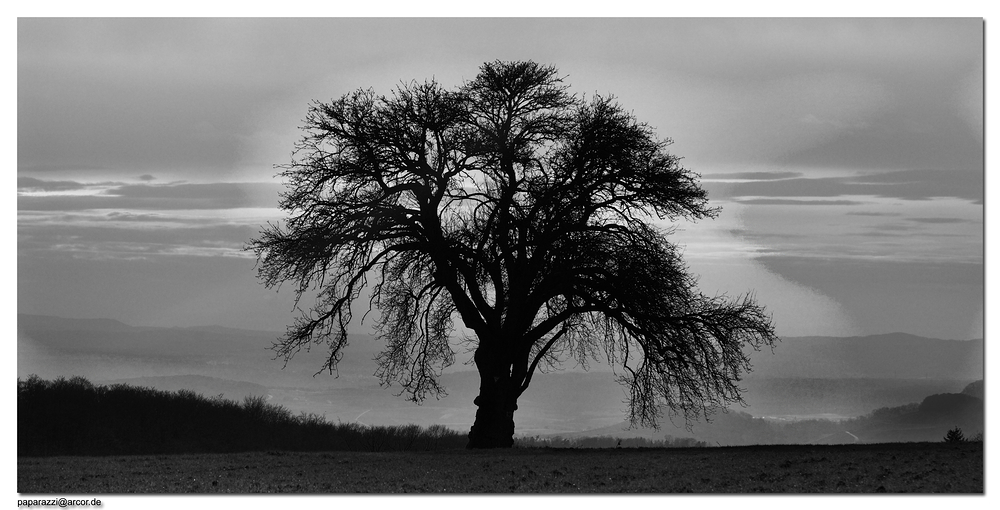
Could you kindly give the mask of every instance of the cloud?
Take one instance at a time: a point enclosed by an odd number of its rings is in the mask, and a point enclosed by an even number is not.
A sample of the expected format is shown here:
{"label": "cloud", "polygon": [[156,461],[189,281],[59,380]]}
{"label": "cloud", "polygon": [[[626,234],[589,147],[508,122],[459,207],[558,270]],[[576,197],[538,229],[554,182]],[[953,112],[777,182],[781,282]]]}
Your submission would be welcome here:
{"label": "cloud", "polygon": [[893,223],[883,223],[874,225],[870,225],[866,227],[868,229],[879,235],[886,233],[905,231],[911,231],[916,229],[919,227],[899,222],[895,222]]}
{"label": "cloud", "polygon": [[937,197],[951,197],[974,201],[983,199],[985,187],[982,173],[941,170],[903,170],[896,171],[828,177],[781,179],[783,180],[727,183],[711,183],[711,188],[716,195],[728,198],[743,197],[765,198],[867,196],[894,198],[909,200],[924,200]]}
{"label": "cloud", "polygon": [[[37,194],[27,193],[18,195],[18,230],[17,249],[19,259],[38,257],[44,254],[63,254],[77,259],[134,261],[170,257],[223,257],[246,258],[254,256],[243,249],[247,241],[259,233],[260,225],[283,216],[277,207],[281,185],[276,183],[178,183],[160,184],[84,183],[68,181],[52,181],[22,177],[19,181],[22,190],[34,190]],[[86,192],[90,194],[57,194],[65,190]]]}
{"label": "cloud", "polygon": [[40,191],[45,192],[60,191],[79,190],[84,189],[87,185],[73,181],[60,181],[44,180],[28,177],[19,177],[17,179],[17,185],[18,191]]}
{"label": "cloud", "polygon": [[763,238],[772,239],[781,239],[785,240],[790,239],[804,239],[810,237],[805,234],[775,233],[768,233],[764,234],[757,232],[751,231],[745,228],[728,229],[726,232],[733,236],[740,237],[754,238],[758,240]]}
{"label": "cloud", "polygon": [[805,200],[783,199],[744,199],[735,201],[739,203],[747,205],[779,205],[802,206],[846,206],[861,205],[865,203],[863,202],[848,200]]}
{"label": "cloud", "polygon": [[946,339],[968,339],[968,331],[981,329],[984,285],[984,267],[982,263],[900,261],[894,258],[849,260],[839,259],[835,263],[819,257],[763,256],[756,260],[776,274],[807,287],[823,289],[823,293],[840,303],[864,331],[870,334],[878,333],[905,332]]}
{"label": "cloud", "polygon": [[847,121],[834,118],[821,118],[809,112],[798,121],[803,124],[830,127],[837,131],[857,130],[861,130],[869,127],[868,122],[862,121]]}
{"label": "cloud", "polygon": [[[284,156],[291,143],[275,133],[291,124],[290,139],[309,99],[334,97],[359,87],[391,88],[398,81],[436,76],[449,86],[470,77],[487,54],[503,58],[533,58],[560,66],[578,90],[619,93],[651,125],[667,127],[686,143],[704,144],[699,158],[725,152],[727,161],[744,163],[748,154],[759,149],[772,155],[802,149],[796,138],[809,145],[828,140],[836,126],[868,126],[861,134],[873,134],[872,118],[892,108],[922,120],[930,105],[941,103],[939,88],[956,89],[959,83],[981,84],[982,73],[970,68],[982,55],[983,22],[975,19],[555,19],[21,19],[18,23],[18,168],[86,167],[125,171],[227,172],[240,165],[265,142]],[[352,51],[329,53],[321,66],[308,48],[348,48]],[[828,124],[803,130],[802,118],[820,119]],[[883,142],[879,138],[865,147],[876,152]],[[650,119],[641,113],[663,108]],[[839,152],[840,160],[859,151]],[[664,84],[678,88],[665,94]]]}
{"label": "cloud", "polygon": [[945,180],[950,180],[956,177],[955,172],[951,172],[940,170],[904,170],[878,173],[860,174],[849,178],[848,180],[853,183],[897,184],[918,184],[932,182],[940,184]]}
{"label": "cloud", "polygon": [[[984,144],[968,133],[968,125],[960,119],[955,109],[935,105],[945,101],[946,90],[933,90],[941,85],[926,86],[927,90],[916,99],[894,107],[891,111],[870,119],[871,126],[856,129],[835,131],[818,143],[796,147],[784,154],[776,157],[771,163],[788,167],[882,169],[902,170],[939,169],[973,174],[982,172]],[[904,90],[897,90],[900,95],[915,95]]]}
{"label": "cloud", "polygon": [[17,211],[17,226],[24,231],[29,231],[34,227],[60,225],[75,228],[98,227],[110,227],[130,229],[157,229],[202,226],[219,223],[238,223],[231,220],[225,220],[208,216],[180,215],[172,215],[165,211],[149,212],[137,212],[117,210],[108,211],[104,209],[75,211]]}
{"label": "cloud", "polygon": [[863,211],[852,211],[847,213],[847,215],[856,216],[884,217],[897,217],[901,215],[900,213],[871,212]]}
{"label": "cloud", "polygon": [[974,223],[973,221],[965,219],[944,217],[922,217],[918,218],[907,218],[907,221],[929,224],[946,224],[969,223]]}
{"label": "cloud", "polygon": [[142,184],[129,184],[112,187],[100,194],[81,196],[18,196],[18,211],[75,211],[92,209],[148,210],[220,209],[277,207],[280,193],[286,189],[278,183],[218,183],[196,184],[183,183],[158,185]]}
{"label": "cloud", "polygon": [[[20,225],[17,251],[23,255],[51,252],[69,253],[75,256],[96,259],[133,259],[138,256],[146,258],[166,255],[252,257],[252,253],[244,252],[243,248],[249,239],[258,234],[259,226],[207,222],[180,224],[159,223],[155,228],[147,228],[137,225],[130,228],[123,227],[119,224],[78,222],[48,223],[26,222]],[[123,217],[116,215],[114,221],[122,221]],[[123,221],[138,221],[134,218]]]}
{"label": "cloud", "polygon": [[[790,256],[822,258],[834,263],[844,260],[954,261],[971,262],[981,260],[983,247],[982,208],[964,199],[950,198],[936,198],[920,201],[873,197],[864,199],[852,195],[848,201],[865,202],[861,205],[803,207],[800,202],[839,202],[832,199],[760,199],[766,206],[735,199],[730,207],[735,210],[729,213],[739,220],[739,237],[760,248],[755,253],[785,254]],[[938,234],[946,234],[952,237],[945,239]]]}
{"label": "cloud", "polygon": [[17,167],[18,172],[39,173],[70,173],[83,171],[89,173],[97,173],[106,172],[108,169],[102,166],[82,164],[78,162],[71,162],[59,163],[51,162],[37,163],[23,162],[19,160]]}
{"label": "cloud", "polygon": [[901,238],[908,238],[910,234],[903,234],[896,231],[903,230],[898,228],[886,229],[879,229],[877,228],[873,231],[854,234],[863,237],[869,237],[879,239],[888,237]]}
{"label": "cloud", "polygon": [[[919,257],[969,260],[982,251],[982,234],[975,225],[918,220],[953,215],[932,197],[960,197],[962,205],[983,204],[982,79],[983,23],[981,19],[443,19],[325,20],[21,19],[18,23],[18,173],[59,180],[18,180],[18,251],[66,249],[65,259],[107,252],[116,257],[154,257],[150,270],[171,265],[149,283],[189,281],[201,285],[227,265],[211,254],[235,248],[255,231],[252,226],[224,229],[225,217],[249,206],[276,210],[280,185],[169,183],[172,179],[250,181],[235,172],[271,172],[270,164],[286,160],[308,100],[331,98],[367,85],[386,92],[401,79],[436,77],[449,87],[471,77],[484,58],[533,58],[559,66],[576,92],[609,91],[663,135],[674,136],[679,153],[695,171],[716,165],[732,172],[704,176],[710,197],[747,214],[745,226],[767,244],[739,251],[735,259],[768,253],[807,253],[821,269],[833,258]],[[86,272],[98,263],[61,266],[36,263],[38,251],[17,261],[47,283],[39,308],[61,299],[74,314],[98,301],[94,289],[121,289],[131,265],[108,263],[103,281]],[[912,236],[862,237],[868,224],[901,209]],[[926,236],[967,231],[968,243],[927,243]],[[134,312],[137,292],[105,292],[129,309]],[[352,48],[352,52],[330,52],[320,66],[308,48]],[[31,301],[33,282],[20,278],[18,303]],[[858,210],[798,206],[866,201]],[[175,288],[174,296],[191,303],[189,288]],[[971,219],[983,208],[970,208],[953,216]],[[87,181],[141,181],[97,187]],[[866,172],[852,175],[831,175],[828,168]],[[754,205],[733,204],[733,199],[764,201]],[[922,321],[933,308],[913,309]],[[873,311],[891,300],[869,300]],[[807,283],[819,289],[825,280],[815,277]],[[845,285],[841,298],[853,299]]]}
{"label": "cloud", "polygon": [[136,213],[121,211],[113,211],[106,214],[105,217],[108,221],[124,221],[137,222],[162,221],[165,219],[163,215],[159,214],[151,213],[146,214],[142,213]]}
{"label": "cloud", "polygon": [[215,183],[201,184],[178,183],[162,185],[138,184],[120,186],[107,194],[129,198],[147,198],[156,199],[167,198],[181,200],[220,200],[224,202],[232,201],[237,202],[247,199],[256,192],[278,190],[279,186],[262,183]]}
{"label": "cloud", "polygon": [[701,177],[705,180],[776,180],[794,178],[803,176],[803,172],[733,172],[731,173],[716,173],[706,174]]}

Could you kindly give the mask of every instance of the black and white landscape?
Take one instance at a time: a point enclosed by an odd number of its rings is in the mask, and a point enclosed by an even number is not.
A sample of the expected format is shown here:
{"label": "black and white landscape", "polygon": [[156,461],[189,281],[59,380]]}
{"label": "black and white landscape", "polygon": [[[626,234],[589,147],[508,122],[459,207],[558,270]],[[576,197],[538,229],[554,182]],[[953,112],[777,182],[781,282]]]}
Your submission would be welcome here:
{"label": "black and white landscape", "polygon": [[[975,461],[985,430],[986,316],[985,23],[983,18],[21,18],[17,20],[16,283],[16,348],[19,397],[56,380],[188,391],[343,424],[443,426],[469,436],[470,449],[527,446],[584,446],[585,437],[658,440],[702,447],[940,442],[952,428],[977,441],[947,458],[966,458],[973,493],[983,480]],[[930,475],[863,485],[865,491],[949,491],[951,481],[921,457]],[[338,364],[322,340],[284,360],[272,347],[303,348],[325,328],[348,339]],[[798,489],[781,478],[754,474],[726,491]],[[745,403],[698,418],[699,403],[733,391],[734,380]],[[629,412],[644,425],[667,398],[692,417],[664,415],[659,428],[629,427]],[[615,380],[646,360],[651,366],[628,391]],[[286,485],[243,480],[235,491],[284,490]],[[390,385],[376,377],[386,340],[397,347],[383,362]],[[809,485],[811,492],[852,492],[852,484]],[[23,460],[33,484],[52,469]],[[554,478],[523,486],[535,491],[566,473],[553,467]],[[826,476],[802,470],[804,483]],[[742,373],[741,345],[752,369]]]}

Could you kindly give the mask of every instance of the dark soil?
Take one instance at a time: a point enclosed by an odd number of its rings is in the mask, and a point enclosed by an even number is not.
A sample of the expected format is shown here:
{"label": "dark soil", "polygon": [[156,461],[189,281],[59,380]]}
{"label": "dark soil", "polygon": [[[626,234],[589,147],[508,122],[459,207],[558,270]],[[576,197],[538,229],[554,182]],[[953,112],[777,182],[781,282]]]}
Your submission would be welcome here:
{"label": "dark soil", "polygon": [[268,452],[221,454],[85,457],[18,457],[17,488],[21,494],[215,493],[683,493],[984,493],[984,459],[983,442],[971,443],[907,443],[823,446],[763,446],[677,449],[515,449],[500,451],[368,452]]}

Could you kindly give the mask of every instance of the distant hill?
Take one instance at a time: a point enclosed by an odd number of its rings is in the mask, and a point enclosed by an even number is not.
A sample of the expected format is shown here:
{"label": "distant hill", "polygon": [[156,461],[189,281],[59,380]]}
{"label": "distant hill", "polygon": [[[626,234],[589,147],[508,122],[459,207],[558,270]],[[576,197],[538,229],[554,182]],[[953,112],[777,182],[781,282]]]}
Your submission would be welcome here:
{"label": "distant hill", "polygon": [[140,357],[175,358],[217,356],[231,356],[255,350],[263,354],[278,335],[278,333],[214,327],[169,328],[135,327],[109,319],[70,319],[47,316],[18,314],[18,332],[49,348],[70,352]]}
{"label": "distant hill", "polygon": [[985,400],[984,385],[984,380],[978,380],[980,381],[975,381],[966,386],[961,393],[973,396],[982,400]]}
{"label": "distant hill", "polygon": [[933,422],[948,420],[966,421],[973,418],[982,418],[983,400],[963,393],[949,393],[947,394],[937,394],[926,397],[919,405],[916,413],[910,419],[914,421]]}
{"label": "distant hill", "polygon": [[843,338],[827,337],[789,337],[776,344],[773,354],[770,350],[751,353],[753,370],[749,377],[780,378],[886,378],[909,379],[955,379],[976,380],[984,377],[984,344],[982,339],[964,341],[931,339],[902,333]]}
{"label": "distant hill", "polygon": [[[778,343],[773,350],[751,353],[753,369],[749,377],[768,378],[871,378],[975,380],[983,378],[984,348],[982,339],[965,341],[931,339],[900,333],[862,337],[788,337]],[[223,359],[246,358],[266,360],[274,355],[269,348],[282,333],[217,327],[160,328],[131,326],[109,319],[69,319],[49,316],[18,314],[17,331],[43,347],[71,353],[170,359],[203,358]],[[371,375],[376,367],[372,359],[378,352],[381,346],[370,337],[350,334],[350,343],[341,368],[347,375]],[[309,352],[302,351],[297,357],[309,358],[318,370],[326,347],[321,345]]]}
{"label": "distant hill", "polygon": [[[325,374],[314,377],[326,354],[326,345],[313,346],[312,352],[301,351],[285,368],[268,347],[281,333],[217,327],[160,328],[132,326],[108,319],[75,319],[19,314],[17,328],[18,378],[34,373],[44,378],[79,375],[96,382],[125,382],[167,390],[188,389],[211,397],[223,393],[228,399],[259,393],[263,387],[275,402],[295,412],[316,412],[334,420],[379,424],[443,424],[458,429],[467,428],[474,418],[478,379],[473,367],[457,363],[440,379],[450,395],[438,400],[431,397],[419,407],[399,396],[400,386],[382,387],[374,375],[380,343],[368,336],[351,335],[338,378]],[[928,395],[960,392],[972,381],[982,379],[982,341],[952,341],[928,339],[901,334],[856,338],[787,338],[776,346],[774,355],[769,351],[753,355],[754,372],[740,383],[749,408],[735,408],[757,416],[800,418],[804,416],[858,416],[878,408],[922,401]],[[535,375],[531,386],[519,400],[515,420],[519,434],[565,433],[614,425],[626,416],[625,394],[610,372],[578,372],[569,364],[564,371]],[[737,420],[736,428],[753,423]]]}
{"label": "distant hill", "polygon": [[940,441],[951,428],[958,427],[964,431],[966,439],[984,431],[984,400],[964,393],[947,393],[928,396],[917,405],[878,409],[869,415],[844,424],[854,428],[855,433],[866,442],[935,441]]}
{"label": "distant hill", "polygon": [[903,378],[843,378],[795,377],[769,378],[752,376],[738,383],[743,390],[743,397],[750,407],[744,410],[756,416],[785,417],[853,417],[862,415],[880,407],[897,406],[920,401],[930,394],[960,392],[973,378],[959,379]]}
{"label": "distant hill", "polygon": [[117,320],[100,318],[94,319],[86,319],[64,318],[52,316],[23,314],[17,314],[18,329],[28,331],[98,331],[102,332],[115,331],[124,331],[133,328]]}
{"label": "distant hill", "polygon": [[780,421],[758,418],[744,412],[734,411],[713,414],[709,421],[699,420],[692,424],[690,429],[685,428],[683,420],[664,420],[659,430],[643,428],[629,429],[627,422],[594,429],[562,434],[548,434],[569,438],[612,436],[623,438],[640,437],[650,439],[662,439],[667,436],[688,437],[713,445],[717,444],[725,446],[763,444],[837,444],[893,442],[940,442],[948,431],[957,426],[964,431],[966,438],[973,438],[984,430],[984,401],[964,393],[946,393],[926,396],[918,403],[875,409],[863,416],[843,421],[816,420]]}
{"label": "distant hill", "polygon": [[[311,351],[303,350],[285,368],[281,360],[275,360],[271,346],[282,333],[210,326],[206,327],[138,327],[107,319],[73,319],[36,315],[18,314],[17,334],[18,350],[18,376],[24,377],[32,373],[45,377],[80,375],[93,380],[114,380],[153,376],[200,375],[232,380],[248,380],[267,386],[282,385],[306,386],[324,384],[312,377],[324,362],[325,346],[315,346]],[[374,382],[375,363],[372,359],[377,346],[370,336],[350,335],[347,354],[349,358],[340,368],[345,381],[364,378],[369,383]]]}

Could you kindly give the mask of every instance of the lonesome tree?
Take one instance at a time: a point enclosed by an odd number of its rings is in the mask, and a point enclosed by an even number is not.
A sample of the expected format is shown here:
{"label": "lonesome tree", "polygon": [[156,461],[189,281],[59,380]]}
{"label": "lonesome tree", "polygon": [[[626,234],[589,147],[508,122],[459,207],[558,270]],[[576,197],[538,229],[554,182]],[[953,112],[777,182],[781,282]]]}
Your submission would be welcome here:
{"label": "lonesome tree", "polygon": [[553,67],[530,62],[484,63],[477,77],[452,91],[433,81],[402,84],[389,97],[361,89],[330,103],[313,102],[290,164],[280,166],[287,188],[279,205],[291,215],[282,226],[270,224],[248,246],[258,257],[258,276],[268,288],[294,281],[297,300],[316,291],[316,305],[298,318],[273,348],[285,361],[312,344],[328,344],[328,357],[320,371],[335,371],[347,344],[352,303],[370,291],[369,308],[381,311],[374,328],[387,345],[377,359],[382,382],[400,384],[415,403],[443,391],[438,377],[455,359],[450,339],[457,316],[468,329],[480,380],[476,418],[469,435],[469,448],[511,447],[518,398],[529,386],[533,372],[572,359],[582,364],[605,357],[629,395],[629,420],[633,425],[656,426],[664,408],[687,419],[741,399],[736,383],[750,366],[743,347],[773,346],[775,338],[770,318],[750,295],[733,299],[701,295],[666,230],[653,221],[715,217],[696,176],[665,150],[671,140],[662,140],[609,97],[571,95]]}

